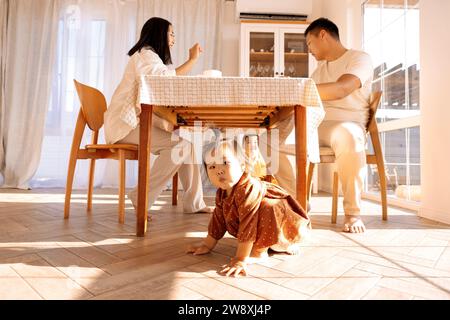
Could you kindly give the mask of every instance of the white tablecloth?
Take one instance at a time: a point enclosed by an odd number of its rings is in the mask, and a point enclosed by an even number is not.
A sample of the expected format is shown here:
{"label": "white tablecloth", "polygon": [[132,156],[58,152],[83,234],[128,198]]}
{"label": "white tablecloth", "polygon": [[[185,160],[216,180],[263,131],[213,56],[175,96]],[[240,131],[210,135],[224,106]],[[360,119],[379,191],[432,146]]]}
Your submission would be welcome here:
{"label": "white tablecloth", "polygon": [[303,78],[290,78],[222,77],[216,78],[192,76],[142,76],[136,86],[136,90],[130,94],[127,104],[124,108],[121,118],[132,127],[136,127],[141,109],[140,105],[145,104],[161,106],[237,106],[290,106],[301,105],[307,107],[307,145],[309,161],[320,162],[317,129],[323,119],[325,114],[322,103],[313,79]]}

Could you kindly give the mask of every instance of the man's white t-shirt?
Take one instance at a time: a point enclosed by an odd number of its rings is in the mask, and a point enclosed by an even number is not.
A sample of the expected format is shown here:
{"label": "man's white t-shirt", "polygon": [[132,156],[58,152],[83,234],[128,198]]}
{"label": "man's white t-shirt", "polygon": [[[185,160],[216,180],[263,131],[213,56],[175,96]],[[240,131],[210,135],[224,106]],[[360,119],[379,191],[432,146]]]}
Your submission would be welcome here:
{"label": "man's white t-shirt", "polygon": [[365,52],[354,50],[347,50],[341,57],[334,61],[329,62],[325,61],[320,61],[317,68],[311,76],[316,84],[335,82],[344,74],[350,74],[359,78],[361,82],[362,86],[343,99],[323,102],[326,113],[324,121],[350,121],[360,123],[364,128],[368,120],[368,109],[370,98],[373,75],[373,68],[370,56]]}

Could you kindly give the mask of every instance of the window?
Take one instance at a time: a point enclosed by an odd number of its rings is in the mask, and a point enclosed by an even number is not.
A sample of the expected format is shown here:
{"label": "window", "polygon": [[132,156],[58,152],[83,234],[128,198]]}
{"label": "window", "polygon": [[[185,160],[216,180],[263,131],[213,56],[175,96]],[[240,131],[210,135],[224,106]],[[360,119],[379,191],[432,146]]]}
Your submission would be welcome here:
{"label": "window", "polygon": [[[74,84],[73,79],[97,88],[103,91],[105,82],[105,65],[106,33],[107,23],[106,18],[91,9],[85,13],[75,6],[68,6],[61,14],[58,24],[56,53],[52,81],[51,97],[48,109],[42,151],[41,162],[39,168],[31,182],[32,187],[64,187],[67,171],[67,160],[69,156],[74,131],[80,106],[79,99]],[[77,170],[87,170],[89,163],[84,161],[77,164]],[[85,145],[91,142],[87,129],[81,145]],[[85,180],[78,178],[81,187],[86,184]],[[100,174],[102,170],[96,170],[96,175]]]}
{"label": "window", "polygon": [[80,72],[76,70],[87,70],[88,74],[82,77],[88,80],[87,84],[91,84],[102,90],[104,85],[105,46],[106,28],[106,21],[94,19],[89,21],[87,30],[82,30],[89,34],[88,45],[81,45],[83,38],[83,34],[79,28],[71,26],[70,21],[65,21],[61,19],[58,25],[57,52],[55,69],[53,78],[52,93],[47,116],[46,129],[46,135],[53,136],[64,135],[65,130],[69,136],[73,134],[74,117],[73,112],[78,113],[79,107],[79,102],[72,79],[80,79]]}
{"label": "window", "polygon": [[[364,50],[372,56],[374,68],[373,91],[383,91],[383,99],[376,116],[379,126],[384,154],[388,181],[388,195],[394,199],[406,201],[420,201],[420,85],[419,14],[419,0],[368,0],[363,3],[363,15],[364,27],[363,38]],[[379,192],[379,179],[376,167],[368,166],[368,182],[365,190],[367,195]]]}

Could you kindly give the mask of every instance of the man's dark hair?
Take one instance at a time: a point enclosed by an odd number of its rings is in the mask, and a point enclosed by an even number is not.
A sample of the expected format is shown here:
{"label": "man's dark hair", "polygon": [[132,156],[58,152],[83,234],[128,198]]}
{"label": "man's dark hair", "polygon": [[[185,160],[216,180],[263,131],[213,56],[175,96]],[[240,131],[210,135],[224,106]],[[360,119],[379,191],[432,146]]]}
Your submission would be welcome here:
{"label": "man's dark hair", "polygon": [[319,18],[311,23],[308,27],[305,32],[305,37],[310,33],[316,35],[322,30],[324,30],[330,34],[334,39],[339,40],[340,40],[339,34],[339,30],[336,24],[334,23],[330,20],[326,18]]}
{"label": "man's dark hair", "polygon": [[170,22],[164,19],[157,17],[153,17],[148,20],[144,25],[141,32],[140,38],[136,45],[129,51],[128,55],[131,56],[135,53],[140,51],[144,48],[148,48],[153,50],[160,57],[165,65],[172,64],[170,49],[168,42],[168,31],[171,24]]}

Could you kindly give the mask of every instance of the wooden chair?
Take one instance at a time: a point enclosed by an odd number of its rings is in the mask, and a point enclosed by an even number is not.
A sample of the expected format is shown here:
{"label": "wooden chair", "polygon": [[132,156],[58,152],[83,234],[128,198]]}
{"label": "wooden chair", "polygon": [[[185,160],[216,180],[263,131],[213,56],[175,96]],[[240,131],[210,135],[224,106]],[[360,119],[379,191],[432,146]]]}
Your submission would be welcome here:
{"label": "wooden chair", "polygon": [[[76,164],[78,159],[90,159],[89,182],[88,187],[87,210],[89,213],[92,209],[92,200],[95,166],[96,159],[114,159],[119,161],[119,222],[124,224],[125,190],[125,171],[126,160],[138,160],[138,146],[133,144],[98,144],[99,131],[104,123],[104,113],[107,109],[107,105],[105,97],[99,90],[80,83],[74,80],[75,85],[81,105],[74,133],[69,162],[66,188],[64,214],[65,219],[69,219],[71,194]],[[80,149],[82,138],[87,124],[92,133],[92,143]]]}
{"label": "wooden chair", "polygon": [[173,175],[172,190],[172,205],[175,206],[177,205],[178,193],[177,194],[178,188],[178,173],[175,173],[174,177]]}
{"label": "wooden chair", "polygon": [[[382,219],[386,221],[388,217],[387,208],[387,188],[385,168],[384,159],[382,151],[376,119],[375,115],[378,107],[381,100],[382,92],[374,92],[371,97],[369,108],[369,119],[366,127],[366,131],[370,136],[375,154],[366,154],[366,160],[367,164],[376,164],[379,175],[380,183],[380,189],[382,205]],[[332,216],[332,224],[336,223],[337,218],[338,200],[338,187],[339,183],[338,173],[334,171],[333,180]],[[335,163],[335,156],[331,148],[320,148],[320,163]],[[308,187],[307,194],[309,199],[311,192],[312,176],[314,171],[315,163],[309,163],[308,181],[307,185]]]}
{"label": "wooden chair", "polygon": [[[68,168],[66,187],[64,213],[65,219],[68,219],[70,214],[70,204],[74,175],[76,164],[78,159],[90,159],[89,182],[88,187],[87,210],[89,213],[92,209],[92,199],[94,179],[95,163],[97,159],[114,159],[119,161],[119,199],[118,210],[120,223],[124,223],[125,201],[125,182],[126,160],[138,160],[138,146],[134,144],[98,144],[99,131],[104,123],[104,113],[107,109],[107,105],[105,97],[99,90],[80,83],[75,80],[74,81],[81,105],[76,124],[71,150]],[[92,143],[80,149],[82,138],[87,124],[92,133]],[[176,206],[177,185],[174,188],[173,202]],[[174,183],[179,180],[177,174],[174,177]]]}

